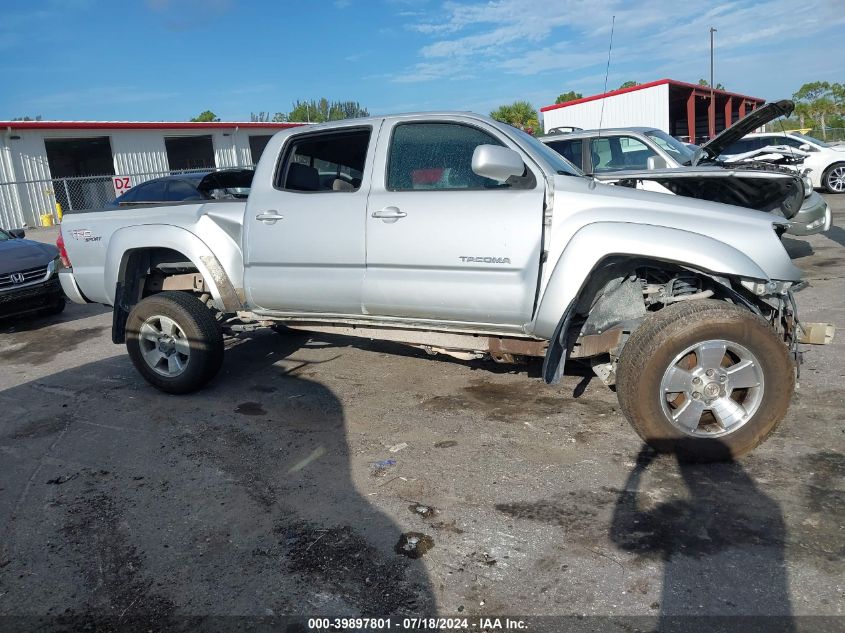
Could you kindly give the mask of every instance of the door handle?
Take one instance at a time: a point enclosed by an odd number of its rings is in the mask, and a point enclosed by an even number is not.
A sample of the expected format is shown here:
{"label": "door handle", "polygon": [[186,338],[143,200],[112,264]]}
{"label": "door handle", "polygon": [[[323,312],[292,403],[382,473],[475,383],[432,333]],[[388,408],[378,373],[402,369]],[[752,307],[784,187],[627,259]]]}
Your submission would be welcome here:
{"label": "door handle", "polygon": [[278,211],[274,210],[270,210],[263,212],[256,215],[256,220],[272,225],[277,221],[283,219],[284,216],[280,215]]}
{"label": "door handle", "polygon": [[391,223],[395,222],[399,219],[407,216],[407,213],[403,212],[398,207],[389,206],[381,210],[375,211],[370,216],[374,218],[380,218],[386,223]]}

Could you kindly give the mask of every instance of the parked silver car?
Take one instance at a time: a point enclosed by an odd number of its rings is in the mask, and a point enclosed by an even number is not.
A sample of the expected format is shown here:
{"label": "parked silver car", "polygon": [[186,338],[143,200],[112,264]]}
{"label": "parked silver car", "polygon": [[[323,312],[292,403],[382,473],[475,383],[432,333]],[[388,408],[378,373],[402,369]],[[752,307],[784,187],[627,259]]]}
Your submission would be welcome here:
{"label": "parked silver car", "polygon": [[793,105],[788,100],[762,106],[701,147],[694,149],[659,129],[639,127],[576,131],[568,134],[547,136],[540,139],[583,171],[605,182],[647,190],[727,203],[776,213],[789,220],[788,233],[795,235],[807,235],[829,230],[832,218],[831,210],[822,196],[815,192],[809,179],[803,178],[801,184],[795,184],[801,170],[774,167],[761,161],[752,161],[741,164],[727,164],[717,159],[723,149],[751,130],[792,111]]}

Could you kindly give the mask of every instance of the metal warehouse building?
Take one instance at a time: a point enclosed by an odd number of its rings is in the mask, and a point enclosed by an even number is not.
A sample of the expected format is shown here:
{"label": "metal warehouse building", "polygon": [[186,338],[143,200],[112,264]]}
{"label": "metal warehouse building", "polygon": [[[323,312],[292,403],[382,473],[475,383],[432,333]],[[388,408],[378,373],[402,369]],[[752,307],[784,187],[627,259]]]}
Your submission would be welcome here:
{"label": "metal warehouse building", "polygon": [[711,100],[711,88],[668,79],[661,79],[656,81],[541,108],[545,132],[557,127],[571,126],[586,129],[638,126],[654,127],[685,141],[700,142],[715,135],[764,103],[764,99],[715,89]]}
{"label": "metal warehouse building", "polygon": [[0,227],[39,226],[43,214],[54,214],[56,201],[65,209],[95,208],[115,199],[113,176],[127,176],[132,186],[146,180],[175,172],[254,165],[272,135],[279,130],[297,125],[288,123],[224,122],[189,123],[175,122],[120,122],[10,121],[0,123]]}

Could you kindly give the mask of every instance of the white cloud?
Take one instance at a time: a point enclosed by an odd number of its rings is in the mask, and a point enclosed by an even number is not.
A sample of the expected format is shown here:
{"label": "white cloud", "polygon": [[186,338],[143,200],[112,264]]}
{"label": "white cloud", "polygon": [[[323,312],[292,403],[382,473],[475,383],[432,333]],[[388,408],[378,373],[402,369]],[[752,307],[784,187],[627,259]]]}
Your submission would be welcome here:
{"label": "white cloud", "polygon": [[[528,75],[554,73],[568,82],[587,70],[592,76],[605,67],[612,20],[615,15],[614,46],[610,72],[640,81],[658,80],[657,68],[665,68],[671,77],[672,68],[702,68],[691,73],[704,76],[709,63],[709,27],[716,26],[716,58],[724,60],[736,54],[763,48],[773,57],[784,54],[785,47],[799,51],[814,35],[837,25],[845,25],[845,11],[829,0],[806,0],[798,9],[793,0],[739,0],[717,4],[684,2],[673,0],[644,0],[634,3],[612,0],[598,3],[591,0],[559,0],[541,3],[534,0],[478,0],[471,2],[448,1],[428,7],[421,16],[410,16],[406,28],[427,40],[418,48],[416,62],[405,70],[391,75],[393,81],[405,83],[483,76],[501,72]],[[692,76],[675,78],[695,80]]]}

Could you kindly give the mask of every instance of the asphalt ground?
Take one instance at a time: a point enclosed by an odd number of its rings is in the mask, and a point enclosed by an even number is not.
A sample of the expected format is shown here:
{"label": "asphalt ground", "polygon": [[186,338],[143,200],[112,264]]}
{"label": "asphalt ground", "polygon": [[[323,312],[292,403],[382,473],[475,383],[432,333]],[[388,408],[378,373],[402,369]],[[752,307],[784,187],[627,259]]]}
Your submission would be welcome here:
{"label": "asphalt ground", "polygon": [[[646,451],[618,409],[615,395],[597,380],[568,375],[556,389],[541,383],[538,364],[515,367],[437,357],[397,345],[329,336],[283,335],[263,330],[229,342],[223,370],[208,388],[191,396],[168,396],[148,386],[134,370],[124,348],[110,342],[111,314],[105,307],[69,305],[62,316],[0,322],[0,617],[0,627],[81,627],[103,617],[116,629],[159,630],[197,625],[182,616],[448,615],[466,617],[481,631],[479,616],[578,616],[564,620],[532,620],[530,630],[565,630],[564,624],[599,630],[693,629],[694,616],[748,616],[742,630],[842,630],[845,625],[843,401],[845,397],[845,196],[827,197],[835,210],[833,229],[824,235],[784,240],[811,285],[797,296],[802,320],[833,322],[840,331],[829,346],[806,346],[799,388],[785,422],[767,442],[737,463],[691,466]],[[416,559],[402,554],[408,535],[417,539]],[[31,237],[52,242],[56,233],[36,230]]]}

